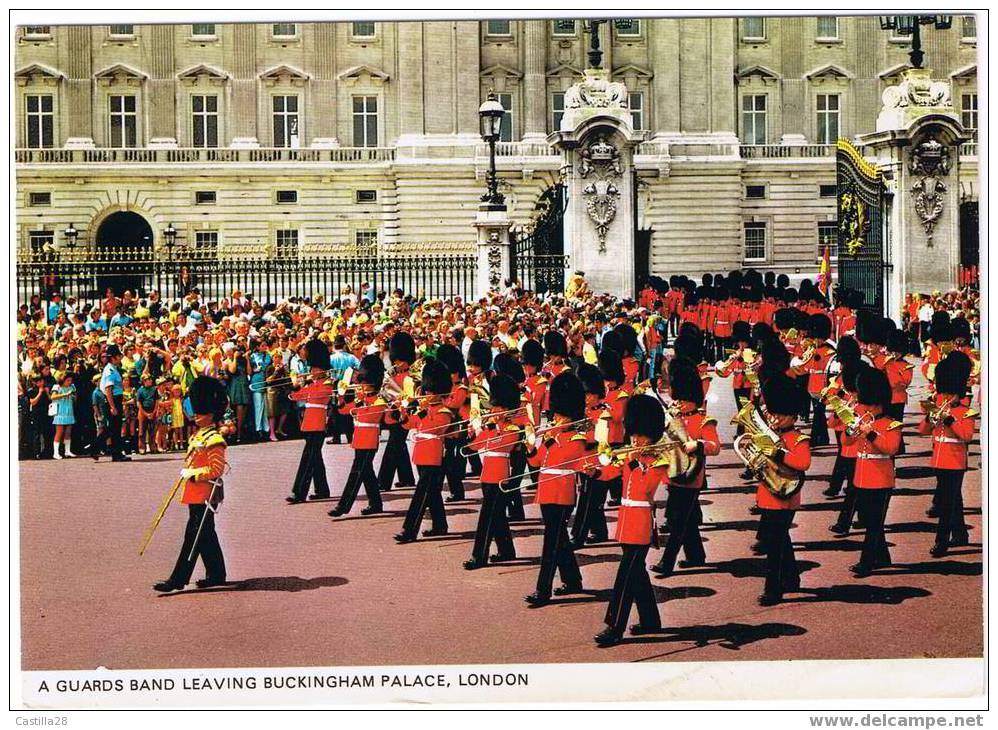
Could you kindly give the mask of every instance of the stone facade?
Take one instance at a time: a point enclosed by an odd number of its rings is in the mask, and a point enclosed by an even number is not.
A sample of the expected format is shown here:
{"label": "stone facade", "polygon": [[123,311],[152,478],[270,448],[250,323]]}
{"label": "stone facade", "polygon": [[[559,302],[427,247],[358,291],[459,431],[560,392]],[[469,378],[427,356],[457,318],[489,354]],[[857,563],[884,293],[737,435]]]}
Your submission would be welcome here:
{"label": "stone facade", "polygon": [[[51,232],[58,243],[63,229],[72,222],[85,245],[96,242],[102,222],[119,210],[135,211],[149,222],[156,247],[170,222],[188,244],[214,231],[221,251],[272,250],[279,231],[295,230],[301,255],[333,245],[408,243],[473,249],[477,236],[474,224],[489,157],[479,137],[478,107],[491,87],[510,108],[507,139],[498,145],[500,176],[514,226],[527,226],[540,193],[560,179],[562,162],[546,137],[556,131],[565,93],[586,67],[587,35],[578,19],[572,27],[547,20],[418,22],[19,27],[15,41],[18,246],[25,250],[33,234]],[[835,184],[833,136],[852,137],[875,129],[881,94],[906,65],[908,46],[880,30],[875,17],[813,18],[645,18],[628,32],[601,25],[604,66],[628,91],[633,120],[646,139],[635,148],[637,228],[651,231],[650,270],[662,274],[727,269],[749,264],[811,276],[817,269],[820,224],[835,223],[835,199],[820,187]],[[976,101],[976,39],[958,16],[951,31],[924,31],[927,62],[936,78],[951,79],[956,110]],[[959,168],[961,199],[977,199],[976,144],[963,145]],[[279,191],[293,191],[295,202],[279,202]],[[746,223],[752,224],[753,245],[746,247]]]}

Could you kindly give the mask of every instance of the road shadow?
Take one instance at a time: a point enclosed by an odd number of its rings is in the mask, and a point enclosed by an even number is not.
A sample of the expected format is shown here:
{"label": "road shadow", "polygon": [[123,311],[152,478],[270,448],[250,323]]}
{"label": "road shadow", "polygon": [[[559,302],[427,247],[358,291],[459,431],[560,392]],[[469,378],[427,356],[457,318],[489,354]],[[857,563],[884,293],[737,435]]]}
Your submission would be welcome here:
{"label": "road shadow", "polygon": [[384,518],[389,517],[393,518],[404,517],[407,510],[391,511],[386,510],[372,515],[352,514],[334,518],[330,516],[330,518],[334,523],[338,523],[359,520],[376,520],[379,518]]}
{"label": "road shadow", "polygon": [[209,594],[229,592],[264,591],[289,592],[294,593],[303,591],[342,586],[349,582],[348,578],[331,576],[311,578],[303,578],[296,576],[277,576],[273,577],[262,577],[245,579],[241,581],[232,581],[220,586],[208,588],[196,588],[161,595],[160,598],[180,595]]}
{"label": "road shadow", "polygon": [[700,528],[700,532],[717,532],[730,530],[739,532],[746,531],[754,531],[758,529],[759,523],[758,518],[756,519],[722,522],[714,522],[704,523]]}
{"label": "road shadow", "polygon": [[931,468],[922,465],[908,466],[898,466],[895,472],[896,478],[905,480],[910,479],[915,479],[928,478],[934,476],[934,472]]}
{"label": "road shadow", "polygon": [[[651,644],[689,642],[697,649],[715,645],[725,649],[737,651],[744,646],[761,641],[786,637],[801,636],[807,633],[807,629],[798,625],[782,623],[767,623],[755,625],[734,622],[720,625],[699,625],[671,628],[664,628],[658,633],[634,637],[627,637],[622,640],[621,644]],[[640,662],[658,659],[676,652],[672,651],[635,660]]]}
{"label": "road shadow", "polygon": [[858,551],[862,549],[862,542],[850,540],[841,539],[839,540],[823,540],[794,543],[795,550],[798,552],[810,552],[841,551],[845,552],[854,551]]}
{"label": "road shadow", "polygon": [[783,598],[785,603],[837,602],[859,604],[885,604],[894,605],[899,604],[906,600],[931,596],[932,592],[922,588],[907,586],[893,586],[889,587],[859,584],[848,584],[814,588],[801,588],[798,593],[810,595],[797,598]]}
{"label": "road shadow", "polygon": [[885,575],[925,574],[946,575],[978,576],[983,574],[983,564],[979,562],[967,562],[947,560],[939,560],[905,564],[895,564],[888,568],[878,569],[874,575]]}
{"label": "road shadow", "polygon": [[[764,578],[766,574],[766,558],[761,556],[754,558],[741,558],[725,561],[710,563],[701,568],[687,569],[682,571],[682,575],[701,575],[717,573],[725,573],[737,578]],[[820,566],[818,562],[806,560],[797,560],[798,569],[801,574]]]}
{"label": "road shadow", "polygon": [[892,523],[885,525],[884,532],[887,533],[932,533],[936,532],[937,526],[936,524],[924,521],[912,522]]}

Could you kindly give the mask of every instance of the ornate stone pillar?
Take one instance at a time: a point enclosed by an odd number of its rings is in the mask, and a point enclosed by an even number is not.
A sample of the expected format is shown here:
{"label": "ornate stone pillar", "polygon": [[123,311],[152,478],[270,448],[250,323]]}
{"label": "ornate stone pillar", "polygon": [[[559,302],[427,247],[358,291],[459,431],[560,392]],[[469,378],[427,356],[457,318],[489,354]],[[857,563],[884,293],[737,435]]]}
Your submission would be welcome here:
{"label": "ornate stone pillar", "polygon": [[568,203],[564,220],[564,248],[570,268],[583,271],[594,292],[608,292],[619,297],[634,297],[635,291],[633,149],[645,136],[632,128],[626,87],[622,83],[609,81],[608,71],[604,69],[587,69],[582,80],[567,91],[561,129],[548,137],[548,141],[562,152]]}
{"label": "ornate stone pillar", "polygon": [[506,207],[497,210],[482,206],[476,215],[475,226],[477,230],[477,265],[476,298],[481,298],[487,295],[489,291],[501,289],[505,280],[511,276],[511,264],[509,231],[511,224]]}
{"label": "ornate stone pillar", "polygon": [[883,106],[877,121],[877,132],[860,136],[858,142],[872,150],[893,199],[890,208],[886,249],[888,314],[898,317],[905,294],[949,289],[958,286],[959,244],[959,145],[968,138],[951,103],[949,82],[933,80],[929,69],[908,69],[902,73],[900,84],[886,88],[882,96]]}

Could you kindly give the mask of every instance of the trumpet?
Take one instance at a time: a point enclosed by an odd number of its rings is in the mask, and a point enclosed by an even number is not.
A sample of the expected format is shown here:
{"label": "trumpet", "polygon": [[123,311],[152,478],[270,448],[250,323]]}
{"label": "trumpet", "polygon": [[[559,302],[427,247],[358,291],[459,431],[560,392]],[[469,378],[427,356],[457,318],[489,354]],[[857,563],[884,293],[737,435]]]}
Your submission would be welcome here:
{"label": "trumpet", "polygon": [[854,420],[846,425],[844,433],[849,437],[854,438],[863,434],[867,427],[872,425],[875,419],[868,411],[860,416],[854,416]]}
{"label": "trumpet", "polygon": [[937,404],[934,398],[928,398],[920,402],[922,407],[926,412],[926,417],[933,428],[940,424],[946,417],[950,415],[952,407],[959,401],[954,398],[942,404]]}

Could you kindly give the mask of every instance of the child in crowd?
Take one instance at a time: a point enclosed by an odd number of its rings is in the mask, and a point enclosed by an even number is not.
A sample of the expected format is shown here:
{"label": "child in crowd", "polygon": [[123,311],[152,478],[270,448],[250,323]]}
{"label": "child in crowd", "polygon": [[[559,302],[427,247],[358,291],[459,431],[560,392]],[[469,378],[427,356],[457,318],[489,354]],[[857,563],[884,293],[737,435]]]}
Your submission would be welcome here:
{"label": "child in crowd", "polygon": [[176,450],[186,449],[186,419],[183,408],[183,398],[182,389],[179,384],[173,384],[170,389],[170,413],[171,417],[170,426],[170,433],[172,448]]}

